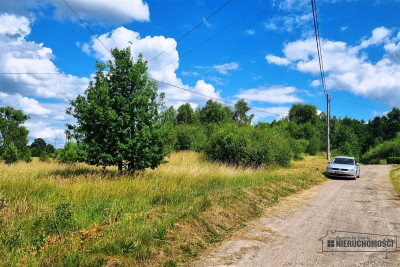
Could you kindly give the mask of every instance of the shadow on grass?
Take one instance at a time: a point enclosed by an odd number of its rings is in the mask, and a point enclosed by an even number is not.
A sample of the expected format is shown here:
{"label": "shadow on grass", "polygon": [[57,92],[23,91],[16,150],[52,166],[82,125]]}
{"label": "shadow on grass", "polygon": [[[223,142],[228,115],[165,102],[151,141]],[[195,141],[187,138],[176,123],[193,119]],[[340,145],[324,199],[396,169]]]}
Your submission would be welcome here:
{"label": "shadow on grass", "polygon": [[111,179],[120,178],[121,176],[120,174],[119,176],[117,171],[109,170],[105,170],[101,168],[77,167],[72,165],[60,170],[56,170],[49,172],[49,176],[59,176],[66,179],[69,178],[74,178],[79,177],[79,176],[88,178],[91,177],[100,177],[106,179]]}

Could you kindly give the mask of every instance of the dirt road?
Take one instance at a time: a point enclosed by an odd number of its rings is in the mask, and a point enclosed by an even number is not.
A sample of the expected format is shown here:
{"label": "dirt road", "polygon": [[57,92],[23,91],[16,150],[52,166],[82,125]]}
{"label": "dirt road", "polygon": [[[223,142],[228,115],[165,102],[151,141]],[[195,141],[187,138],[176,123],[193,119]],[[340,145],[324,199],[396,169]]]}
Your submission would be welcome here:
{"label": "dirt road", "polygon": [[202,258],[195,264],[199,266],[338,266],[400,266],[400,244],[397,252],[323,252],[320,239],[330,230],[358,232],[391,235],[396,235],[400,243],[400,199],[395,193],[389,177],[390,166],[376,165],[374,166],[361,166],[361,178],[355,180],[331,180],[319,186],[288,198],[269,210],[264,217],[253,222],[219,247]]}

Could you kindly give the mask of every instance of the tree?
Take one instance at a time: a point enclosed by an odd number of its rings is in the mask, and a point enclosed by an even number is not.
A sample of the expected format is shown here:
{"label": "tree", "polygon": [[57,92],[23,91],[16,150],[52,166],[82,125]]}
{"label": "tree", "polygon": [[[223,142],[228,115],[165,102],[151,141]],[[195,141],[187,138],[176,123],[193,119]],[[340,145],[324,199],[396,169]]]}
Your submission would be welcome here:
{"label": "tree", "polygon": [[31,117],[25,114],[20,110],[16,110],[9,106],[5,107],[0,107],[0,157],[4,153],[7,148],[14,146],[17,152],[18,159],[24,159],[29,152],[27,145],[28,141],[28,131],[22,124]]}
{"label": "tree", "polygon": [[3,156],[6,164],[9,164],[17,162],[19,158],[17,149],[14,144],[15,143],[10,143],[5,149],[4,155]]}
{"label": "tree", "polygon": [[201,122],[206,123],[219,123],[225,121],[228,117],[227,111],[226,110],[222,105],[222,104],[212,100],[208,100],[205,105],[200,111],[200,118]]}
{"label": "tree", "polygon": [[174,107],[172,106],[169,107],[169,108],[164,111],[163,111],[162,115],[162,119],[161,119],[163,123],[169,123],[173,125],[176,125],[177,123],[177,113]]}
{"label": "tree", "polygon": [[53,154],[55,150],[55,147],[51,144],[47,144],[46,149],[46,153],[49,154]]}
{"label": "tree", "polygon": [[147,72],[147,63],[140,54],[135,64],[132,60],[130,48],[121,50],[112,48],[113,61],[108,62],[108,72],[104,73],[105,65],[100,63],[96,63],[96,73],[94,79],[86,90],[84,96],[79,95],[75,100],[70,101],[71,107],[67,109],[67,114],[74,116],[77,120],[77,126],[68,125],[68,128],[76,141],[82,143],[87,153],[86,161],[91,164],[106,166],[117,165],[120,173],[125,169],[132,172],[150,167],[154,168],[163,162],[164,158],[169,152],[169,147],[164,143],[168,136],[168,129],[161,121],[162,114],[158,111],[163,105],[164,94],[157,95],[157,83],[149,79]]}
{"label": "tree", "polygon": [[178,124],[189,124],[193,123],[194,112],[190,104],[189,103],[185,103],[178,108],[177,115],[177,120]]}
{"label": "tree", "polygon": [[36,138],[32,143],[30,147],[32,156],[35,157],[39,157],[41,155],[42,151],[45,151],[46,149],[46,142],[41,138]]}
{"label": "tree", "polygon": [[289,115],[289,120],[292,120],[299,124],[303,124],[304,123],[309,122],[315,125],[317,121],[317,111],[316,106],[308,104],[295,104],[290,108]]}
{"label": "tree", "polygon": [[250,124],[254,116],[254,114],[252,114],[249,116],[247,116],[247,112],[251,109],[248,106],[247,102],[243,99],[241,99],[237,101],[234,106],[233,117],[234,121],[241,124]]}

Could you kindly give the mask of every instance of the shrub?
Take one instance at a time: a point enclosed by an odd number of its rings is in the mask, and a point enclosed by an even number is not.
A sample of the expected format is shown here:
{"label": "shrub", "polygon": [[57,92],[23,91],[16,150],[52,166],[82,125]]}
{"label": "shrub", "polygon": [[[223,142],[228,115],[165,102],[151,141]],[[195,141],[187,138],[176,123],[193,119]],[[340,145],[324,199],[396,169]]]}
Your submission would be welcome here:
{"label": "shrub", "polygon": [[32,158],[31,155],[30,150],[27,151],[29,152],[25,154],[23,160],[27,163],[28,163],[32,162]]}
{"label": "shrub", "polygon": [[388,157],[387,159],[387,163],[390,164],[400,164],[400,157]]}
{"label": "shrub", "polygon": [[48,162],[50,159],[48,154],[44,151],[43,150],[40,154],[40,158],[39,156],[40,161],[44,162]]}
{"label": "shrub", "polygon": [[290,146],[291,140],[281,131],[266,129],[262,130],[251,126],[243,126],[239,127],[232,124],[227,124],[222,127],[210,137],[209,142],[205,150],[207,157],[210,159],[223,162],[237,166],[251,166],[258,167],[262,165],[268,165],[275,164],[283,166],[288,166],[293,154]]}
{"label": "shrub", "polygon": [[394,139],[389,141],[386,141],[369,150],[369,151],[362,156],[361,161],[362,163],[369,164],[374,164],[375,162],[379,162],[379,159],[386,159],[390,157],[400,157],[400,134],[398,134],[397,138]]}
{"label": "shrub", "polygon": [[65,163],[73,163],[84,160],[86,155],[85,152],[82,147],[80,147],[77,143],[71,142],[67,142],[62,150],[58,151],[57,156],[57,158],[60,162]]}
{"label": "shrub", "polygon": [[309,141],[309,143],[306,150],[307,154],[312,155],[316,155],[320,148],[320,138],[318,136],[314,135]]}
{"label": "shrub", "polygon": [[19,158],[18,157],[18,152],[13,142],[6,147],[6,148],[4,152],[3,159],[4,159],[6,164],[11,164],[17,162]]}
{"label": "shrub", "polygon": [[206,136],[203,130],[200,126],[188,125],[179,125],[175,127],[175,136],[176,140],[175,147],[176,150],[193,150],[198,152],[204,150],[204,148],[206,144]]}

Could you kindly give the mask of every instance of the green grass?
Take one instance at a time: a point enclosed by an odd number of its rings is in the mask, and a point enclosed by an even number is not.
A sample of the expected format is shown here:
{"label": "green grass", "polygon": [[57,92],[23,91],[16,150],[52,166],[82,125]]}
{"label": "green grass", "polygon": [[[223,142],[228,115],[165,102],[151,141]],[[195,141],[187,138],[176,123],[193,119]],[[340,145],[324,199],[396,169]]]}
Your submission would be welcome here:
{"label": "green grass", "polygon": [[65,165],[54,162],[41,162],[36,159],[30,163],[19,163],[10,166],[0,163],[0,265],[9,266],[17,265],[92,266],[106,265],[123,266],[142,265],[171,266],[187,264],[213,243],[220,242],[231,232],[243,226],[247,221],[260,215],[265,207],[273,204],[283,197],[310,187],[325,180],[322,171],[326,165],[326,160],[322,157],[306,157],[301,161],[292,162],[292,166],[288,168],[265,169],[237,168],[220,164],[207,162],[202,155],[194,152],[179,152],[171,155],[169,162],[153,170],[148,170],[135,176],[118,176],[116,168],[109,168],[105,174],[101,169],[83,164]]}
{"label": "green grass", "polygon": [[397,166],[395,166],[393,170],[392,170],[390,174],[391,178],[391,179],[396,190],[399,196],[400,196],[400,168]]}

